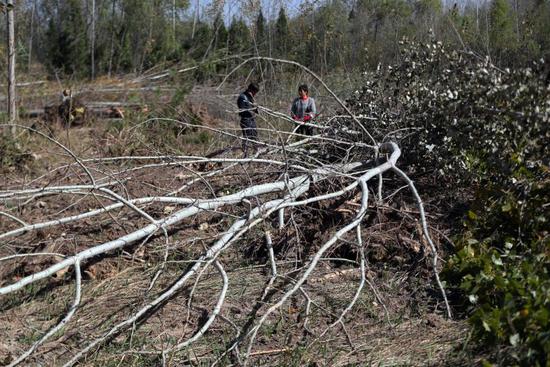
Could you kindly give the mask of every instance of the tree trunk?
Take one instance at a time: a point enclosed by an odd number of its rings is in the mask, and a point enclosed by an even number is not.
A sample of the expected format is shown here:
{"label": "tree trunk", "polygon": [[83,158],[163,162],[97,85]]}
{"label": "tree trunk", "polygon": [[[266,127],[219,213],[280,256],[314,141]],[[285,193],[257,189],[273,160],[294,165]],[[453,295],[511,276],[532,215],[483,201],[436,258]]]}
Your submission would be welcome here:
{"label": "tree trunk", "polygon": [[113,61],[114,53],[114,49],[115,29],[115,8],[116,0],[113,0],[112,3],[111,24],[111,41],[109,59],[108,74],[109,78],[111,77]]}
{"label": "tree trunk", "polygon": [[146,38],[141,57],[141,62],[140,62],[138,74],[142,74],[146,57],[147,57],[148,50],[147,46],[149,43],[152,37],[153,33],[153,16],[151,16],[149,20],[149,25],[147,38]]}
{"label": "tree trunk", "polygon": [[[14,22],[14,13],[13,0],[7,0],[7,24],[8,46],[8,114],[10,123],[16,123],[16,109],[15,86],[15,52],[14,41],[15,37]],[[12,135],[15,136],[15,127],[12,127]]]}
{"label": "tree trunk", "polygon": [[91,35],[91,79],[94,80],[95,78],[95,21],[96,23],[95,16],[96,4],[95,0],[92,0],[92,17],[91,22],[92,20]]}
{"label": "tree trunk", "polygon": [[327,52],[327,37],[326,32],[324,32],[323,37],[323,58],[324,68],[324,72],[326,72],[328,71]]}
{"label": "tree trunk", "polygon": [[476,2],[476,32],[479,34],[480,29],[479,24],[479,2]]}
{"label": "tree trunk", "polygon": [[516,35],[518,43],[518,45],[521,39],[520,28],[520,19],[519,21],[520,15],[519,8],[519,4],[518,0],[515,0],[514,3],[515,8],[516,26]]}
{"label": "tree trunk", "polygon": [[489,59],[490,60],[490,30],[489,12],[489,6],[487,5],[487,1],[485,1],[484,4],[485,13],[486,37],[486,52]]}
{"label": "tree trunk", "polygon": [[199,8],[200,4],[199,0],[197,0],[196,6],[195,13],[193,21],[193,24],[191,37],[192,41],[194,38],[196,27],[198,21],[199,13]]}
{"label": "tree trunk", "polygon": [[36,0],[33,1],[33,2],[31,14],[30,25],[29,45],[28,64],[28,70],[30,73],[32,58],[32,49],[33,43],[34,23],[34,16],[36,8]]}
{"label": "tree trunk", "polygon": [[176,46],[176,0],[173,0],[172,7],[173,5],[172,13],[173,11],[172,18],[172,24],[173,42],[173,47],[175,52]]}

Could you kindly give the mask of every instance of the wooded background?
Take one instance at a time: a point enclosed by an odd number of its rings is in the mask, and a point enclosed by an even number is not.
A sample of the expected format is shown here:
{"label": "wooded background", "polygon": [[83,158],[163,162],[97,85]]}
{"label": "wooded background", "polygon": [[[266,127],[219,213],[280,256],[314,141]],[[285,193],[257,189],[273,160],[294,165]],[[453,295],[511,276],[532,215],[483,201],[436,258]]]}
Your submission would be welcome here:
{"label": "wooded background", "polygon": [[[465,48],[490,58],[494,64],[502,66],[519,66],[548,55],[550,48],[550,3],[544,0],[508,0],[447,2],[445,6],[441,0],[345,0],[303,1],[289,10],[289,4],[283,1],[271,2],[269,9],[279,8],[278,15],[272,19],[266,17],[260,1],[242,2],[231,4],[221,1],[191,3],[187,0],[20,0],[15,2],[17,59],[19,72],[27,72],[40,65],[49,72],[80,77],[91,77],[143,71],[164,62],[190,64],[232,56],[257,54],[295,60],[322,74],[335,70],[372,69],[399,60],[399,41],[404,37],[418,41],[438,40],[451,47]],[[6,55],[6,45],[1,45],[0,53]],[[6,26],[1,26],[0,31],[5,39]],[[226,11],[229,5],[233,12]]]}

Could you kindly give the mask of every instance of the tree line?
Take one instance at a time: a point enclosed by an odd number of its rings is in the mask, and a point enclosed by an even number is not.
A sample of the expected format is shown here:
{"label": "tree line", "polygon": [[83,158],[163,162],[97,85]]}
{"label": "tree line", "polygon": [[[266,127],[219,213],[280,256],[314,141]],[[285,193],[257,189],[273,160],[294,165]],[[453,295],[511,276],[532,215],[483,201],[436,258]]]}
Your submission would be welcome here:
{"label": "tree line", "polygon": [[[229,20],[223,10],[223,2],[215,1],[199,15],[187,0],[20,0],[15,3],[17,56],[20,71],[28,70],[34,65],[43,65],[49,72],[80,77],[90,77],[135,72],[139,73],[164,62],[196,63],[240,54],[268,56],[295,60],[322,74],[334,70],[372,69],[381,64],[388,64],[400,57],[399,41],[405,37],[418,41],[437,40],[458,49],[465,49],[490,58],[493,63],[503,66],[515,66],[550,55],[550,2],[546,0],[502,0],[463,2],[445,6],[441,0],[346,0],[305,1],[289,16],[288,10],[281,6],[277,16],[269,20],[259,5],[242,9]],[[4,45],[0,52],[6,53]]]}

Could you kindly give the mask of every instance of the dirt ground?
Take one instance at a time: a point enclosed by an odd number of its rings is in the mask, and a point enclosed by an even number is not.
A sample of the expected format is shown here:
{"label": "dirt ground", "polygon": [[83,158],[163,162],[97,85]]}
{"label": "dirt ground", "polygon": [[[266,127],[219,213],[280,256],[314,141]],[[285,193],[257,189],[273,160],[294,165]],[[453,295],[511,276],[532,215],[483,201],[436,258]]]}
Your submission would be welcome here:
{"label": "dirt ground", "polygon": [[[360,283],[358,255],[352,246],[353,236],[344,237],[342,243],[327,254],[298,294],[268,318],[251,350],[249,366],[468,366],[480,363],[468,350],[468,328],[463,320],[448,320],[430,268],[430,254],[419,232],[412,200],[399,193],[383,207],[370,206],[363,237],[366,247],[367,281],[356,303],[339,324],[329,327],[352,300]],[[146,111],[132,111],[122,120],[98,120],[70,129],[41,125],[36,128],[66,146],[90,168],[100,184],[110,182],[117,192],[129,198],[165,195],[197,176],[193,171],[207,173],[219,167],[198,164],[189,169],[166,159],[160,165],[147,167],[148,159],[92,162],[91,157],[203,154],[239,144],[235,137],[169,124],[137,128],[160,116],[200,122],[204,126],[238,132],[229,104],[204,105],[193,91],[187,101],[171,105],[172,93],[135,94],[124,97],[152,106]],[[85,263],[82,269],[82,299],[74,317],[31,356],[24,365],[62,365],[76,352],[148,303],[180,277],[209,244],[228,228],[233,217],[246,214],[246,207],[236,205],[223,215],[216,212],[201,214],[171,228],[168,243],[161,234]],[[231,285],[221,313],[205,335],[191,346],[169,355],[165,363],[172,366],[240,365],[234,354],[223,352],[242,334],[250,330],[250,323],[293,283],[317,247],[353,215],[354,203],[348,199],[293,211],[294,225],[279,229],[268,221],[225,251],[219,261],[225,265]],[[132,328],[122,331],[80,361],[81,366],[162,366],[162,350],[190,337],[202,326],[214,308],[223,281],[212,266],[182,290],[141,319]],[[0,241],[0,258],[23,252],[61,254],[5,261],[0,268],[0,287],[54,264],[65,256],[114,239],[147,225],[147,220],[129,208],[80,221],[24,233]],[[75,293],[74,272],[71,268],[0,298],[0,365],[8,365],[62,318],[71,305]],[[27,159],[17,167],[6,167],[0,178],[0,192],[21,188],[87,184],[87,174],[63,149],[35,133],[20,132]],[[14,213],[28,224],[81,213],[112,203],[104,197],[77,192],[60,195],[43,195],[39,192],[23,200],[0,202],[0,211]],[[236,191],[246,184],[257,184],[278,178],[278,167],[262,168],[240,165],[202,184],[193,185],[178,195],[203,199]],[[270,229],[280,277],[266,297],[262,297],[270,274],[262,232]],[[145,206],[148,214],[158,218],[177,209],[160,203]],[[86,92],[89,99],[120,99],[120,93]],[[1,217],[0,234],[17,228],[21,224]],[[427,205],[433,227],[443,234],[446,229]],[[222,157],[241,157],[240,150],[224,150]],[[433,231],[441,251],[445,253],[445,238]],[[39,104],[40,98],[27,100]]]}

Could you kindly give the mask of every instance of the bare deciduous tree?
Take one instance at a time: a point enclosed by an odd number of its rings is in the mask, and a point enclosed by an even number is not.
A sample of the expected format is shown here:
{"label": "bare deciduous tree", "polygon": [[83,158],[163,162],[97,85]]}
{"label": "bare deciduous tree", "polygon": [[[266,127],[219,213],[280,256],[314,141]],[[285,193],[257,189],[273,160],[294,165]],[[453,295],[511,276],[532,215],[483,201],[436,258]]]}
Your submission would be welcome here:
{"label": "bare deciduous tree", "polygon": [[[8,65],[8,114],[10,123],[15,123],[17,119],[16,103],[15,74],[15,42],[14,7],[13,0],[6,0],[7,27]],[[12,128],[12,135],[15,136],[16,129]]]}

